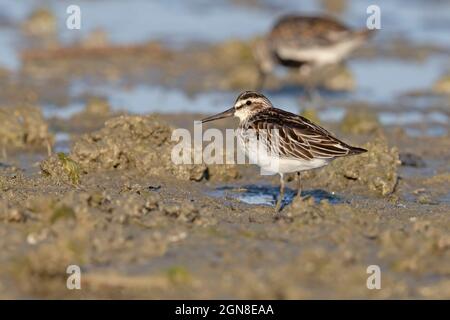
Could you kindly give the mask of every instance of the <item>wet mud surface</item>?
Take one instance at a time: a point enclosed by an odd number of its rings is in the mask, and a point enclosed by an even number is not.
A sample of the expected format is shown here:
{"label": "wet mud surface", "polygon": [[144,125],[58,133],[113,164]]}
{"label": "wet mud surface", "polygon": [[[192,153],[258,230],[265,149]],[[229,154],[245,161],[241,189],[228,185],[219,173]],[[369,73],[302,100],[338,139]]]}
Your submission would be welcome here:
{"label": "wet mud surface", "polygon": [[[102,129],[77,137],[69,154],[42,155],[38,171],[32,165],[28,170],[14,164],[14,159],[2,164],[0,220],[3,297],[124,298],[329,298],[333,297],[352,298],[432,298],[448,296],[450,204],[448,192],[449,138],[445,137],[424,139],[417,149],[418,138],[404,137],[396,131],[361,135],[346,135],[349,141],[370,141],[364,146],[370,150],[366,155],[339,160],[324,169],[304,174],[302,198],[295,198],[295,181],[289,182],[283,210],[277,215],[273,208],[278,192],[278,177],[259,176],[257,169],[250,166],[232,166],[239,174],[230,176],[226,169],[214,178],[204,174],[208,167],[203,165],[174,170],[164,160],[172,143],[168,138],[170,121],[192,125],[184,116],[150,116],[118,116],[107,121]],[[66,267],[71,264],[79,264],[83,271],[82,290],[76,293],[65,288]],[[383,271],[383,290],[371,291],[366,288],[367,265],[379,265]],[[399,155],[413,148],[415,157],[402,165]]]}
{"label": "wet mud surface", "polygon": [[[259,38],[187,45],[180,50],[155,40],[130,45],[110,43],[105,32],[97,31],[69,45],[60,43],[55,33],[53,15],[38,11],[17,27],[27,40],[20,56],[21,66],[16,70],[0,69],[0,253],[0,298],[134,298],[165,299],[194,298],[290,299],[313,298],[450,298],[450,118],[449,76],[444,73],[429,86],[410,90],[387,101],[372,101],[357,84],[357,74],[348,66],[340,66],[327,75],[320,90],[321,100],[307,106],[300,97],[302,80],[290,73],[275,75],[268,81],[267,95],[289,103],[298,112],[319,123],[347,142],[368,149],[367,153],[334,161],[327,167],[302,174],[302,198],[297,198],[294,176],[289,176],[282,212],[275,213],[274,206],[278,192],[278,176],[261,176],[257,167],[249,165],[174,165],[170,157],[175,142],[170,139],[174,128],[187,128],[192,134],[194,121],[224,108],[222,92],[230,105],[236,92],[254,87],[256,76],[250,45]],[[194,98],[211,92],[219,95],[205,98],[209,109],[185,108],[183,99],[175,112],[166,112],[165,107],[148,100],[138,114],[132,112],[127,100],[111,103],[115,88],[128,92],[143,84],[151,88],[175,90]],[[398,61],[423,60],[432,55],[449,54],[446,48],[416,44],[399,39],[377,45],[369,45],[354,54],[359,63],[373,63],[381,55]],[[66,290],[67,265],[80,265],[82,272],[82,290]],[[378,265],[382,272],[382,290],[368,290],[366,284],[369,265]],[[228,120],[203,126],[223,130],[236,127],[236,120]],[[89,88],[100,82],[112,86],[103,95]]]}

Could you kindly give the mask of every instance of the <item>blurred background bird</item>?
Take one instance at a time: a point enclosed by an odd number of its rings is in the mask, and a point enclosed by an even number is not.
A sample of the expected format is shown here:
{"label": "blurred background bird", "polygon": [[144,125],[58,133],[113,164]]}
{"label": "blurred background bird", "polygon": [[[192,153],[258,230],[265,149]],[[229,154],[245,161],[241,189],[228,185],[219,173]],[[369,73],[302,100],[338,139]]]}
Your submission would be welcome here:
{"label": "blurred background bird", "polygon": [[275,66],[278,65],[299,70],[300,76],[306,79],[305,84],[306,91],[310,96],[327,67],[338,64],[347,58],[352,51],[365,43],[372,33],[370,29],[353,30],[330,16],[305,16],[292,14],[283,16],[276,21],[272,28],[264,38],[256,43],[254,47],[254,55],[258,65],[259,77],[257,88],[263,89],[267,76],[274,71]]}

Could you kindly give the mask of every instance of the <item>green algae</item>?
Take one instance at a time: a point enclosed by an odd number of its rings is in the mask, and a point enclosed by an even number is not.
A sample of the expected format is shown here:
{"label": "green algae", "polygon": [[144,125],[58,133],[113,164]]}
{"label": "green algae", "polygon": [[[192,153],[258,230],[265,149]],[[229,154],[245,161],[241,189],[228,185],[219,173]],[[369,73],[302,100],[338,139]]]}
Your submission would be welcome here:
{"label": "green algae", "polygon": [[81,169],[78,163],[70,157],[63,153],[59,153],[51,156],[40,163],[41,172],[45,175],[50,177],[55,180],[65,182],[74,185],[79,185],[81,181]]}

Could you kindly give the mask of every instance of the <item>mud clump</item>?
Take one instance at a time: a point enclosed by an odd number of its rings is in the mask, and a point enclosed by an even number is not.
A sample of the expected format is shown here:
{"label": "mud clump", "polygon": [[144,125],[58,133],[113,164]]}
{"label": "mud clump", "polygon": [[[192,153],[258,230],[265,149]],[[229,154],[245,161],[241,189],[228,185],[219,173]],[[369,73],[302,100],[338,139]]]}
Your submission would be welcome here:
{"label": "mud clump", "polygon": [[344,66],[340,65],[335,67],[330,73],[322,82],[322,86],[327,89],[333,91],[353,91],[356,86],[354,78],[352,74],[349,69]]}
{"label": "mud clump", "polygon": [[[231,40],[223,43],[207,46],[200,48],[196,47],[174,53],[178,62],[179,70],[170,73],[170,77],[177,76],[173,79],[184,77],[180,72],[181,69],[185,75],[187,73],[195,76],[196,81],[186,81],[183,86],[186,91],[192,93],[208,90],[239,90],[244,87],[248,88],[253,86],[257,83],[258,77],[256,64],[253,57],[252,48],[252,40],[246,42],[235,40]],[[195,70],[191,68],[195,65]]]}
{"label": "mud clump", "polygon": [[223,181],[230,181],[235,180],[241,178],[241,173],[237,169],[236,165],[224,164],[222,165],[208,165],[208,179]]}
{"label": "mud clump", "polygon": [[122,114],[119,110],[119,112],[113,111],[109,102],[106,98],[97,96],[91,96],[87,97],[87,101],[84,109],[79,112],[74,114],[70,119],[68,124],[63,127],[76,128],[77,132],[82,132],[86,133],[101,129],[106,121]]}
{"label": "mud clump", "polygon": [[109,114],[111,111],[111,107],[107,99],[101,97],[97,97],[93,96],[95,97],[90,97],[87,102],[86,106],[82,114],[85,114],[93,116],[100,116]]}
{"label": "mud clump", "polygon": [[[161,176],[172,176],[179,179],[198,181],[205,179],[210,179],[220,181],[226,181],[240,178],[239,172],[235,166],[231,165],[182,164],[175,163],[172,159],[172,153],[178,142],[172,140],[172,133],[174,129],[156,115],[142,116],[121,116],[107,120],[103,128],[95,132],[82,136],[74,145],[69,157],[80,165],[81,170],[85,173],[101,170],[119,170],[136,169],[150,175]],[[182,151],[189,153],[193,161],[193,148],[185,146]]]}
{"label": "mud clump", "polygon": [[86,48],[103,48],[108,46],[109,44],[108,35],[106,31],[102,29],[95,29],[90,33],[80,42],[80,46]]}
{"label": "mud clump", "polygon": [[[98,170],[115,170],[135,168],[140,171],[153,175],[170,175],[183,180],[189,180],[200,181],[208,176],[208,167],[204,164],[176,164],[172,161],[171,154],[176,142],[171,140],[172,128],[156,116],[122,116],[108,120],[105,124],[105,127],[98,131],[84,136],[75,143],[70,157],[81,166],[82,170],[86,172]],[[212,169],[212,177],[217,178],[230,175],[230,170],[221,173],[216,170]]]}
{"label": "mud clump", "polygon": [[49,9],[45,8],[39,8],[34,10],[21,25],[21,30],[27,41],[26,46],[30,48],[41,48],[46,49],[51,48],[55,48],[59,47],[58,35],[57,30],[57,20],[55,16]]}
{"label": "mud clump", "polygon": [[54,138],[49,132],[48,125],[44,119],[39,108],[30,106],[25,106],[23,107],[17,107],[12,109],[8,108],[0,108],[0,121],[2,125],[0,129],[0,145],[4,148],[44,147],[49,148],[53,143]]}
{"label": "mud clump", "polygon": [[316,203],[315,199],[312,197],[307,197],[303,198],[295,197],[293,201],[287,209],[286,215],[280,219],[290,222],[294,222],[294,221],[298,224],[322,224],[327,219],[333,216],[335,210],[333,206],[327,201],[321,201],[320,203]]}
{"label": "mud clump", "polygon": [[372,133],[376,131],[381,127],[380,123],[376,114],[367,110],[356,110],[356,108],[352,108],[352,110],[347,111],[341,123],[341,130],[346,133],[357,134],[367,134]]}
{"label": "mud clump", "polygon": [[118,197],[111,202],[112,208],[120,218],[121,222],[126,222],[131,220],[138,221],[140,225],[147,227],[163,226],[168,223],[173,226],[175,221],[183,223],[202,225],[214,224],[215,222],[210,213],[198,207],[188,200],[175,201],[173,198],[167,203],[159,193],[156,193],[141,185],[134,185],[132,186],[126,186]]}
{"label": "mud clump", "polygon": [[322,170],[312,173],[317,178],[323,179],[329,187],[340,189],[346,188],[356,184],[365,187],[370,191],[385,196],[394,192],[398,179],[397,171],[400,164],[399,155],[397,148],[390,148],[385,138],[381,136],[363,146],[368,152],[359,155],[338,159]]}
{"label": "mud clump", "polygon": [[1,201],[0,204],[0,221],[12,223],[18,223],[25,222],[26,218],[26,216],[23,212],[23,211],[16,207],[12,206],[6,201]]}
{"label": "mud clump", "polygon": [[35,36],[43,36],[54,35],[56,32],[56,27],[57,23],[56,18],[51,11],[45,8],[39,8],[34,10],[27,19],[22,25],[22,31],[28,35]]}
{"label": "mud clump", "polygon": [[446,75],[444,76],[435,82],[432,88],[432,91],[438,94],[445,94],[450,95],[450,75]]}

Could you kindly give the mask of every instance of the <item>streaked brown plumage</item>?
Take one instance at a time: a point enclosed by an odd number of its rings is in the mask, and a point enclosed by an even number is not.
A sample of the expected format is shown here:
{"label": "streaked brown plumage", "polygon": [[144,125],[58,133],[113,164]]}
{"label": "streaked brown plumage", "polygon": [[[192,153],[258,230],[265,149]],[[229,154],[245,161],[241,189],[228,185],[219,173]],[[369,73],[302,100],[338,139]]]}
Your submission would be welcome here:
{"label": "streaked brown plumage", "polygon": [[[239,95],[233,107],[219,114],[203,119],[203,123],[227,117],[234,116],[239,118],[238,136],[240,144],[252,162],[257,164],[267,172],[280,174],[281,180],[280,197],[277,203],[277,209],[281,209],[281,203],[284,193],[284,183],[283,174],[296,171],[298,177],[300,172],[324,166],[335,158],[359,154],[368,151],[362,148],[351,146],[335,137],[325,129],[303,117],[274,107],[268,98],[261,94],[253,91],[245,91]],[[248,141],[255,138],[262,146],[256,146]],[[298,193],[300,196],[300,185]]]}
{"label": "streaked brown plumage", "polygon": [[312,70],[329,65],[336,64],[347,58],[350,52],[365,42],[368,37],[372,34],[371,30],[366,29],[358,30],[353,30],[342,23],[333,18],[325,16],[317,16],[285,15],[280,18],[261,42],[257,43],[255,47],[254,54],[259,66],[261,76],[259,85],[262,86],[265,76],[273,70],[276,64],[291,68],[298,68],[302,74],[310,74]]}
{"label": "streaked brown plumage", "polygon": [[354,31],[342,23],[330,17],[324,16],[311,16],[287,15],[282,17],[277,21],[268,35],[268,39],[274,44],[274,48],[285,46],[290,46],[298,48],[317,46],[329,46],[339,42],[347,40],[359,35],[365,35],[369,33],[369,29],[364,29],[360,31]]}
{"label": "streaked brown plumage", "polygon": [[279,153],[281,157],[290,157],[310,160],[317,158],[333,159],[339,157],[356,154],[366,151],[360,148],[350,146],[332,135],[332,134],[323,128],[303,117],[283,110],[271,107],[273,108],[263,109],[249,118],[249,119],[242,123],[242,130],[255,130],[257,131],[264,130],[268,132],[270,142],[270,132],[276,129],[280,136],[280,148]]}

